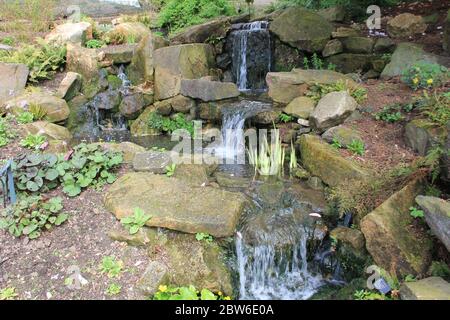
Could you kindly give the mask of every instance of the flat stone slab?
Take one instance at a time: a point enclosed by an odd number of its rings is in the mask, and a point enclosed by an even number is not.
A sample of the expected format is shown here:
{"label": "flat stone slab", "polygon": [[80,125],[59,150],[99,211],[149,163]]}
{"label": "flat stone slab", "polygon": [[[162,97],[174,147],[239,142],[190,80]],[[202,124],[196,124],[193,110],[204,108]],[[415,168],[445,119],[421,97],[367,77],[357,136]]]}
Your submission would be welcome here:
{"label": "flat stone slab", "polygon": [[401,286],[400,291],[400,295],[402,300],[450,300],[450,284],[440,277],[430,277],[425,279],[413,282],[406,282]]}
{"label": "flat stone slab", "polygon": [[29,69],[25,64],[20,64],[0,63],[0,76],[1,74],[0,83],[0,106],[4,102],[12,98],[21,93],[24,89],[26,85],[29,73]]}
{"label": "flat stone slab", "polygon": [[133,170],[140,172],[150,172],[158,174],[162,174],[166,172],[166,167],[172,163],[172,160],[170,152],[149,151],[147,152],[140,152],[135,155],[133,162]]}
{"label": "flat stone slab", "polygon": [[191,80],[183,79],[181,82],[181,95],[196,99],[200,99],[205,102],[212,101],[222,100],[224,99],[238,97],[240,93],[235,83],[228,82],[210,81],[209,80],[199,79]]}
{"label": "flat stone slab", "polygon": [[194,187],[177,178],[147,173],[128,173],[117,180],[110,188],[105,197],[105,207],[119,219],[133,214],[136,207],[153,216],[147,223],[148,226],[165,228],[193,234],[202,232],[210,234],[215,237],[228,237],[234,234],[240,216],[247,202],[243,195],[211,187]]}

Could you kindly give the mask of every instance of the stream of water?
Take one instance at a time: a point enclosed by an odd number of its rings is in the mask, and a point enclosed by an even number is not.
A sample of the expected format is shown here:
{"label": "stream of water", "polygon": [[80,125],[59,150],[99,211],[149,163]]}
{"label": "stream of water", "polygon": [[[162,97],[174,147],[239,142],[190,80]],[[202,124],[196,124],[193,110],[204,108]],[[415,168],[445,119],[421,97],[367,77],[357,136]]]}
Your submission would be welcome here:
{"label": "stream of water", "polygon": [[250,23],[240,24],[233,26],[234,30],[231,35],[233,43],[232,61],[234,73],[236,79],[236,83],[240,91],[244,91],[253,90],[251,91],[263,90],[266,88],[265,79],[266,74],[271,70],[272,62],[271,37],[268,29],[269,23],[266,21],[257,21]]}

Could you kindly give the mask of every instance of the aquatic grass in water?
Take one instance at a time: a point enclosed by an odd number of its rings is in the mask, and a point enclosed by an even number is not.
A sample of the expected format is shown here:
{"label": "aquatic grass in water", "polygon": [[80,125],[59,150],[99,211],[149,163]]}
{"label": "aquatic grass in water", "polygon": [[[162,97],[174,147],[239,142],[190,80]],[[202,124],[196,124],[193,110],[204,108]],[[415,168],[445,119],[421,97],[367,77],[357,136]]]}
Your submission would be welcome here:
{"label": "aquatic grass in water", "polygon": [[255,168],[255,173],[258,173],[263,176],[271,176],[280,175],[283,171],[285,156],[285,150],[282,144],[279,130],[273,130],[272,144],[268,144],[267,136],[264,136],[259,148],[259,153],[257,148],[250,147],[248,150],[249,161]]}

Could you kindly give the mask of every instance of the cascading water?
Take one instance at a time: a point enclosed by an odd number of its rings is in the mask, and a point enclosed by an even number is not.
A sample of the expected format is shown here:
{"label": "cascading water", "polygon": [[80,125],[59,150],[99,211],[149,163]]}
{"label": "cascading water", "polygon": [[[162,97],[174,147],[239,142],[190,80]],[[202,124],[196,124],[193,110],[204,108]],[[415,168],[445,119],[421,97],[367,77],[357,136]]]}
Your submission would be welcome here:
{"label": "cascading water", "polygon": [[72,132],[76,140],[84,140],[90,142],[94,142],[100,139],[107,141],[115,140],[120,141],[126,139],[129,135],[125,118],[117,110],[123,96],[129,94],[131,84],[126,75],[124,66],[120,66],[118,70],[117,76],[122,82],[120,88],[116,89],[110,88],[96,95],[93,99],[82,106],[78,109],[77,119],[83,119],[83,123],[78,123]]}
{"label": "cascading water", "polygon": [[297,203],[292,203],[286,207],[269,208],[259,204],[259,211],[246,218],[236,236],[237,269],[239,274],[239,298],[245,300],[249,299],[264,300],[272,299],[293,300],[308,299],[324,284],[323,280],[314,263],[314,255],[317,251],[325,234],[324,230],[316,227],[319,220],[309,214],[316,209]]}
{"label": "cascading water", "polygon": [[233,76],[240,91],[260,91],[266,89],[265,78],[266,74],[271,71],[272,61],[272,46],[270,33],[268,29],[269,23],[266,21],[255,21],[257,22],[233,25],[233,30],[230,36],[230,41],[232,48],[232,64]]}
{"label": "cascading water", "polygon": [[228,107],[223,109],[223,118],[222,123],[221,138],[214,147],[215,155],[220,157],[225,160],[227,164],[243,164],[243,160],[245,160],[245,154],[246,150],[245,143],[245,134],[244,129],[245,125],[245,121],[249,118],[254,116],[258,113],[263,111],[270,110],[271,104],[259,101],[252,101],[244,100],[234,104],[232,104]]}

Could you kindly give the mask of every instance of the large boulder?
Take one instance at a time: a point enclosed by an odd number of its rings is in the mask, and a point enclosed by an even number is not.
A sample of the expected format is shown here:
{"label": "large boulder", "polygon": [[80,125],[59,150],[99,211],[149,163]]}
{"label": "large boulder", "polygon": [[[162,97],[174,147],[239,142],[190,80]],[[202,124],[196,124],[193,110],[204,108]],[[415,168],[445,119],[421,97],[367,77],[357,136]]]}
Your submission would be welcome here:
{"label": "large boulder", "polygon": [[42,109],[46,113],[45,120],[55,123],[65,121],[69,116],[70,111],[66,101],[60,98],[41,92],[34,93],[26,93],[6,102],[1,108],[0,106],[0,111],[5,111],[17,115],[25,111],[29,111],[31,108],[38,107]]}
{"label": "large boulder", "polygon": [[240,93],[235,83],[227,82],[211,81],[204,79],[196,79],[192,80],[184,79],[181,82],[180,93],[184,96],[191,97],[189,98],[199,99],[206,102],[238,97]]}
{"label": "large boulder", "polygon": [[369,179],[370,173],[351,160],[342,157],[339,152],[324,141],[319,136],[311,135],[302,135],[297,142],[299,144],[302,164],[312,175],[320,178],[327,184],[332,187],[340,184],[347,180],[360,180]]}
{"label": "large boulder", "polygon": [[72,135],[68,129],[62,126],[57,125],[46,121],[38,121],[32,123],[26,124],[22,127],[25,133],[34,135],[38,134],[47,138],[47,140],[57,140],[66,141],[68,144],[72,138]]}
{"label": "large boulder", "polygon": [[123,97],[121,102],[119,106],[119,111],[122,115],[128,119],[136,119],[142,111],[146,106],[146,102],[144,98],[144,93],[137,91],[136,92],[132,92]]}
{"label": "large boulder", "polygon": [[450,250],[450,204],[449,202],[439,198],[428,196],[417,196],[415,200],[418,205],[424,210],[425,214],[425,219],[433,233],[438,238],[439,238],[446,247],[449,252]]}
{"label": "large boulder", "polygon": [[64,44],[69,42],[75,44],[84,45],[86,41],[92,38],[92,25],[87,22],[79,22],[77,23],[67,23],[56,26],[45,38],[46,42],[51,43],[60,44]]}
{"label": "large boulder", "polygon": [[66,68],[68,72],[69,71],[81,74],[86,81],[87,82],[95,82],[99,77],[99,71],[100,67],[99,62],[99,58],[96,49],[89,49],[77,45],[69,44],[67,46]]}
{"label": "large boulder", "polygon": [[293,100],[285,107],[283,111],[287,114],[303,119],[309,119],[310,116],[314,109],[316,105],[316,103],[311,98],[307,97],[298,97]]}
{"label": "large boulder", "polygon": [[22,64],[18,64],[0,63],[0,74],[2,75],[0,78],[0,108],[2,103],[22,93],[26,85],[29,73],[29,69],[26,65]]}
{"label": "large boulder", "polygon": [[116,152],[121,152],[123,156],[124,163],[131,163],[135,157],[137,153],[145,152],[146,149],[143,147],[138,145],[131,142],[123,142],[119,143],[109,142],[103,142],[99,143],[104,150],[106,150]]}
{"label": "large boulder", "polygon": [[343,22],[346,16],[346,11],[345,7],[341,6],[333,6],[333,7],[322,9],[317,12],[320,15],[328,21],[331,22]]}
{"label": "large boulder", "polygon": [[370,54],[345,53],[344,53],[331,56],[326,59],[327,62],[335,65],[337,71],[347,74],[350,73],[369,71],[372,67],[372,61],[374,58],[374,56]]}
{"label": "large boulder", "polygon": [[310,116],[310,121],[314,128],[322,132],[328,129],[344,122],[356,109],[358,105],[354,98],[346,91],[339,92],[332,92],[324,96],[319,102]]}
{"label": "large boulder", "polygon": [[414,206],[416,196],[422,191],[423,181],[417,180],[412,182],[402,189],[393,195],[373,211],[364,217],[361,222],[361,229],[366,239],[366,247],[377,265],[386,270],[390,270],[395,271],[398,275],[405,276],[409,274],[422,274],[426,272],[431,262],[431,258],[432,242],[428,234],[416,228],[412,228],[414,218],[410,214],[410,207]]}
{"label": "large boulder", "polygon": [[73,72],[68,72],[64,78],[61,82],[55,95],[60,98],[64,99],[68,101],[72,99],[78,94],[81,89],[82,83],[82,77],[80,74]]}
{"label": "large boulder", "polygon": [[212,38],[219,39],[225,38],[231,26],[230,19],[229,17],[222,17],[213,20],[202,24],[192,26],[185,29],[182,32],[178,33],[172,37],[171,42],[173,44],[203,43]]}
{"label": "large boulder", "polygon": [[107,33],[105,37],[109,37],[113,41],[117,42],[117,40],[121,40],[125,42],[131,42],[132,39],[134,43],[137,43],[147,36],[151,33],[150,29],[143,24],[139,22],[125,22],[114,26],[114,28]]}
{"label": "large boulder", "polygon": [[158,292],[161,285],[188,286],[192,285],[199,289],[205,288],[215,292],[222,292],[226,295],[231,295],[233,291],[232,278],[226,262],[226,252],[215,242],[207,243],[203,241],[197,241],[194,235],[168,231],[163,233],[159,232],[154,228],[142,228],[146,230],[140,232],[140,236],[130,240],[130,236],[124,232],[116,231],[110,235],[114,239],[120,241],[125,241],[134,245],[146,245],[148,254],[151,260],[148,265],[137,284],[137,289],[146,296],[153,295]]}
{"label": "large boulder", "polygon": [[322,50],[322,55],[323,57],[327,57],[338,54],[343,52],[344,49],[343,46],[342,42],[338,39],[332,39],[334,40],[330,40],[326,45],[323,51]]}
{"label": "large boulder", "polygon": [[119,219],[133,214],[135,208],[140,208],[153,216],[147,223],[148,226],[161,227],[188,233],[208,233],[216,237],[228,237],[234,234],[240,216],[246,204],[246,200],[242,195],[210,187],[194,187],[179,179],[147,173],[128,173],[117,180],[110,188],[105,198],[105,206]]}
{"label": "large boulder", "polygon": [[404,70],[410,67],[419,61],[423,61],[431,63],[436,63],[448,66],[450,62],[450,58],[438,56],[431,53],[425,52],[420,45],[415,44],[411,43],[400,43],[397,47],[392,56],[390,63],[386,66],[381,75],[381,78],[389,78],[393,77],[400,76]]}
{"label": "large boulder", "polygon": [[449,283],[440,277],[430,277],[418,281],[410,282],[404,282],[400,288],[400,296],[402,300],[450,300],[450,283]]}
{"label": "large boulder", "polygon": [[405,128],[405,136],[406,144],[419,154],[421,156],[426,156],[429,151],[434,147],[443,143],[447,137],[447,133],[446,129],[438,126],[425,119],[415,119],[408,123]]}
{"label": "large boulder", "polygon": [[339,126],[333,127],[329,129],[323,133],[322,138],[329,143],[333,143],[335,140],[339,142],[342,146],[342,147],[346,147],[352,143],[352,141],[358,140],[362,141],[361,135],[360,134],[357,130],[340,125]]}
{"label": "large boulder", "polygon": [[102,58],[102,61],[107,61],[113,64],[127,64],[131,62],[134,56],[136,50],[137,44],[123,44],[121,45],[113,45],[107,46],[97,50],[97,54]]}
{"label": "large boulder", "polygon": [[155,107],[153,106],[149,106],[151,107],[148,107],[141,113],[137,119],[133,121],[130,127],[130,130],[132,135],[137,137],[148,136],[161,135],[162,133],[158,130],[154,129],[149,126],[149,120],[152,113],[156,111]]}
{"label": "large boulder", "polygon": [[315,13],[299,7],[290,7],[274,19],[270,25],[270,31],[280,38],[280,40],[298,49],[310,52],[321,52],[324,48],[331,36],[333,29],[333,25],[321,16]]}
{"label": "large boulder", "polygon": [[140,172],[149,172],[157,174],[162,174],[166,173],[168,166],[172,164],[172,156],[170,152],[150,151],[142,152],[136,154],[133,160],[133,170]]}
{"label": "large boulder", "polygon": [[209,75],[211,69],[215,63],[214,59],[213,48],[207,44],[186,44],[161,48],[154,51],[153,60],[155,67],[155,99],[161,100],[173,97],[180,93],[182,79],[198,79]]}
{"label": "large boulder", "polygon": [[423,33],[427,28],[426,24],[421,16],[417,16],[410,13],[403,13],[389,20],[387,24],[387,31],[390,37],[395,38],[406,38],[414,35]]}
{"label": "large boulder", "polygon": [[344,50],[349,53],[357,53],[368,54],[372,53],[374,46],[374,41],[372,38],[364,37],[350,37],[342,39],[343,47],[344,45]]}
{"label": "large boulder", "polygon": [[136,85],[148,81],[154,81],[154,64],[153,55],[154,51],[160,48],[166,47],[168,44],[166,40],[162,37],[158,36],[154,34],[149,34],[140,41],[133,57],[130,65],[127,70],[128,76],[131,82]]}
{"label": "large boulder", "polygon": [[315,84],[334,84],[339,81],[346,81],[350,87],[356,86],[356,83],[348,77],[340,73],[328,70],[312,70],[294,69],[290,72],[271,72],[267,74],[266,79],[269,90],[268,94],[274,101],[285,104],[289,104],[294,98],[305,95],[309,87]]}

